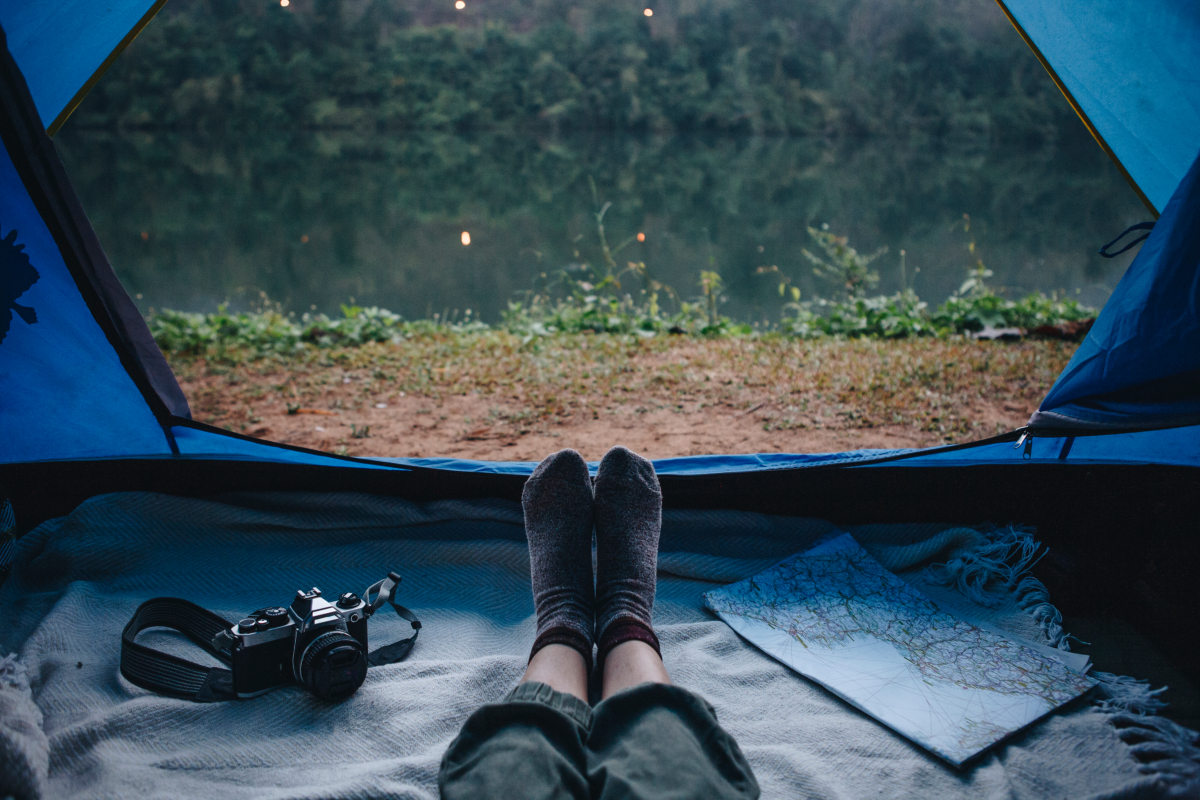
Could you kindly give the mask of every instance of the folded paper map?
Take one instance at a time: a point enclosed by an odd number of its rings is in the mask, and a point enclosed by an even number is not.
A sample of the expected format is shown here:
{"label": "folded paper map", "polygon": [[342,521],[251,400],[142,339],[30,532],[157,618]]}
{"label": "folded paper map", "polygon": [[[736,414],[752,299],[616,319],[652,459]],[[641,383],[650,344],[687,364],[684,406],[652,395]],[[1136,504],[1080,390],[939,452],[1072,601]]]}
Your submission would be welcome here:
{"label": "folded paper map", "polygon": [[754,577],[705,594],[705,606],[760,649],[926,749],[957,765],[1090,689],[1095,683],[1055,657],[954,617],[883,567],[847,533],[787,559]]}

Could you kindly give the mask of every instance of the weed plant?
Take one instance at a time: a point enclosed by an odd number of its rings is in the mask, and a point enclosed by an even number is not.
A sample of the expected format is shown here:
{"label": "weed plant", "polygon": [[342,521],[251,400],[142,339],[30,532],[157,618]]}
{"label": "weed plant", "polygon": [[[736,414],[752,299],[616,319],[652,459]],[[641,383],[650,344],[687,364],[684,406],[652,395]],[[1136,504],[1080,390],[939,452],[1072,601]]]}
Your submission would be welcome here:
{"label": "weed plant", "polygon": [[615,257],[626,243],[610,249],[604,235],[603,219],[608,203],[594,213],[604,260],[597,267],[585,260],[549,274],[543,272],[523,299],[511,302],[495,328],[464,313],[411,321],[383,308],[342,305],[340,319],[321,314],[286,314],[264,296],[257,310],[233,313],[224,304],[211,314],[166,310],[153,311],[148,320],[154,339],[165,352],[226,362],[295,356],[308,351],[401,341],[439,333],[470,334],[498,329],[519,337],[523,343],[554,334],[616,334],[647,338],[662,334],[712,338],[776,335],[794,339],[843,338],[901,339],[916,337],[950,337],[995,328],[1032,329],[1091,319],[1097,312],[1073,300],[1038,293],[1016,300],[1008,300],[985,283],[992,273],[979,259],[958,291],[933,310],[909,287],[891,296],[865,296],[866,288],[876,284],[879,278],[867,265],[885,251],[862,257],[843,238],[815,228],[809,231],[827,257],[808,255],[822,273],[844,286],[845,300],[818,298],[802,301],[800,292],[777,266],[760,268],[759,273],[775,276],[783,302],[780,323],[760,331],[719,314],[723,285],[715,264],[700,273],[699,294],[686,301],[673,289],[649,278],[645,262],[630,262],[618,270]]}

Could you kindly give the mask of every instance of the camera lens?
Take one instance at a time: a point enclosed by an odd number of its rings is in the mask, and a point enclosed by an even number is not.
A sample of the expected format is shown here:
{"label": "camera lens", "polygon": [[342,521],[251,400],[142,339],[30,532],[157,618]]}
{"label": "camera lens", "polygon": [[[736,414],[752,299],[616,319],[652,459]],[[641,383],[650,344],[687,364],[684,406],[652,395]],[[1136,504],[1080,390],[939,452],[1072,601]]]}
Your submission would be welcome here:
{"label": "camera lens", "polygon": [[299,663],[297,674],[297,680],[316,696],[328,700],[340,700],[354,693],[365,680],[368,665],[365,650],[362,645],[345,631],[333,630],[316,637],[307,647]]}

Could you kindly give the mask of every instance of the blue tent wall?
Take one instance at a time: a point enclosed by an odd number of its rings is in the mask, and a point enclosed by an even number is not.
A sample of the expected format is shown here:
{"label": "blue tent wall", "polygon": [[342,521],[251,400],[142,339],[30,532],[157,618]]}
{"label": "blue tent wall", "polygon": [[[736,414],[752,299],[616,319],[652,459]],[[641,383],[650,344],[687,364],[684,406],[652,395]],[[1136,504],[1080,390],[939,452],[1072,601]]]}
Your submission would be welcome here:
{"label": "blue tent wall", "polygon": [[[38,72],[34,87],[26,87],[17,63],[4,52],[5,153],[12,156],[1,167],[0,237],[14,228],[39,271],[39,280],[10,301],[28,307],[62,309],[53,320],[42,312],[31,326],[12,309],[9,342],[0,345],[0,379],[30,391],[0,409],[0,423],[20,433],[10,447],[0,448],[0,463],[127,456],[220,459],[286,464],[434,469],[449,476],[476,473],[521,475],[530,464],[489,465],[452,459],[356,461],[247,439],[190,422],[186,401],[144,324],[115,278],[42,129],[45,115],[68,108],[67,91],[75,98],[107,58],[161,5],[120,1],[94,7],[77,4],[7,4],[0,12],[0,21],[22,26],[20,58]],[[1193,8],[1156,0],[1131,23],[1134,6],[1124,0],[1101,0],[1080,10],[1076,0],[1036,4],[1018,0],[1007,4],[1014,19],[1038,44],[1052,68],[1117,150],[1139,183],[1175,184],[1179,152],[1195,152],[1196,71],[1190,71],[1200,49],[1186,46],[1188,33],[1200,30]],[[711,456],[661,461],[665,475],[708,475],[838,466],[965,464],[1019,464],[1027,461],[1196,464],[1200,429],[1169,440],[1186,448],[1182,455],[1158,436],[1104,436],[1083,440],[1038,437],[1032,453],[1012,450],[1010,440],[919,452],[879,451],[808,455]],[[1110,369],[1097,382],[1087,370],[1068,371],[1042,409],[1048,413],[1080,405],[1086,394],[1059,392],[1060,385],[1105,392],[1110,406],[1134,416],[1161,412],[1164,396],[1172,403],[1173,424],[1180,424],[1178,394],[1187,392],[1196,350],[1190,338],[1163,351],[1152,323],[1140,357],[1130,358],[1128,368]],[[1168,291],[1129,292],[1124,306],[1140,321],[1171,320],[1194,335],[1196,319],[1180,290],[1189,273],[1180,267]],[[1188,213],[1168,210],[1135,266],[1156,253],[1188,253]],[[1130,287],[1158,286],[1169,265],[1183,262],[1162,256],[1154,266],[1131,271]],[[1143,32],[1148,21],[1173,21],[1165,40],[1152,42]],[[1115,47],[1124,23],[1133,25],[1135,47]],[[1140,387],[1148,389],[1129,412],[1129,398],[1110,395]],[[1174,318],[1150,300],[1180,300]],[[1136,69],[1128,62],[1132,51],[1156,56]],[[53,21],[74,7],[72,24],[55,25]],[[1108,327],[1103,317],[1090,341],[1094,346]],[[57,54],[68,53],[61,64],[43,69]],[[90,28],[75,23],[88,17],[102,19]],[[1172,395],[1154,380],[1174,380]],[[1159,372],[1146,377],[1151,361]],[[29,222],[39,214],[43,226]]]}
{"label": "blue tent wall", "polygon": [[0,343],[0,374],[5,382],[0,411],[6,441],[0,459],[8,461],[145,454],[154,455],[173,449],[168,424],[173,416],[189,416],[186,400],[140,316],[112,272],[44,130],[20,71],[4,46],[4,33],[0,30],[0,225],[5,239],[0,244],[0,310],[5,334]]}
{"label": "blue tent wall", "polygon": [[1029,423],[1034,428],[1151,428],[1200,422],[1200,158],[1196,159],[1089,333]]}
{"label": "blue tent wall", "polygon": [[166,0],[50,0],[5,0],[0,6],[0,24],[8,33],[8,48],[25,76],[43,128],[54,133],[103,72],[161,7]]}
{"label": "blue tent wall", "polygon": [[1200,4],[1193,0],[998,0],[1097,138],[1154,210],[1162,210],[1200,150]]}
{"label": "blue tent wall", "polygon": [[[5,387],[0,404],[0,430],[5,431],[4,459],[15,460],[165,453],[170,451],[161,427],[87,307],[51,235],[26,192],[6,151],[0,153],[0,267],[12,275],[11,267],[29,265],[37,281],[16,298],[7,290],[2,300],[11,302],[0,309],[0,380]],[[30,322],[23,318],[13,304],[19,304]],[[6,277],[0,277],[6,289],[13,286]]]}

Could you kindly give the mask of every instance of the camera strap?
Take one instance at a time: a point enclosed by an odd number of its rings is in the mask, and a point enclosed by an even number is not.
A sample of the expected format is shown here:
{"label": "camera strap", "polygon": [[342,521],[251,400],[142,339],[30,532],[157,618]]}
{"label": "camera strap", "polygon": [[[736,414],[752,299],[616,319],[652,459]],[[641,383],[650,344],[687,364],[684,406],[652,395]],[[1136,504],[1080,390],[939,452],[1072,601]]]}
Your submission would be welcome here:
{"label": "camera strap", "polygon": [[413,631],[411,636],[368,653],[368,665],[373,666],[381,666],[399,662],[407,656],[414,646],[422,625],[412,612],[394,601],[394,594],[402,579],[396,572],[389,572],[387,578],[377,582],[368,588],[363,598],[367,605],[368,615],[372,615],[386,603],[391,605],[396,614],[410,623]]}
{"label": "camera strap", "polygon": [[[224,646],[226,635],[233,623],[193,603],[179,598],[159,597],[142,603],[124,629],[122,635],[120,672],[127,680],[140,687],[167,696],[199,702],[212,702],[239,699],[233,689],[232,671],[224,667],[208,667],[149,647],[136,641],[138,634],[149,628],[168,628],[179,632],[208,653],[226,664],[230,664],[230,656]],[[387,578],[371,585],[364,598],[369,616],[387,603],[403,619],[410,623],[414,633],[410,636],[370,652],[367,657],[369,666],[382,666],[399,662],[411,652],[422,625],[413,612],[395,602],[393,598],[401,577],[391,571]]]}
{"label": "camera strap", "polygon": [[134,685],[168,696],[200,702],[209,702],[238,699],[233,690],[232,671],[221,667],[206,667],[176,656],[153,649],[136,641],[137,634],[149,628],[162,627],[178,631],[207,652],[227,664],[230,656],[213,645],[213,639],[233,625],[221,617],[191,602],[179,598],[161,597],[146,601],[139,607],[122,633],[121,674]]}

